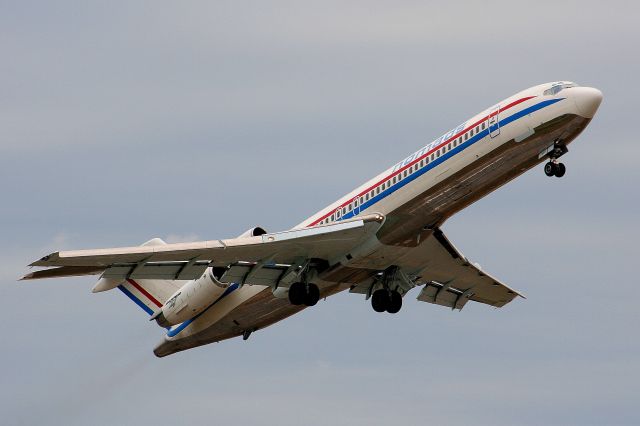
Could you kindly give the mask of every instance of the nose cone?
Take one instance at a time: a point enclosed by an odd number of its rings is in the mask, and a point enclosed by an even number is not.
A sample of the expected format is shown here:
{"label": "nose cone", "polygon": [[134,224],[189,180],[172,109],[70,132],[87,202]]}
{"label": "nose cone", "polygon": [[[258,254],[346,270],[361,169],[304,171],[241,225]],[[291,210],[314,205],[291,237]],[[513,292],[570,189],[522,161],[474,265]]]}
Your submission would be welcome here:
{"label": "nose cone", "polygon": [[603,99],[603,95],[601,91],[597,89],[589,87],[576,87],[571,89],[573,99],[575,103],[579,115],[588,118],[592,118],[596,112]]}

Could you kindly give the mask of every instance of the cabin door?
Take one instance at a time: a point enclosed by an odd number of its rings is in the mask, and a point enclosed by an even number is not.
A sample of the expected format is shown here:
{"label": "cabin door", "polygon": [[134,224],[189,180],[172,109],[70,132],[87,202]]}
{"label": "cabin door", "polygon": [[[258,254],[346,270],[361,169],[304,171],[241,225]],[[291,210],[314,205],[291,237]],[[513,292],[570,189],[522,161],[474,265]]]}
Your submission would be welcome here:
{"label": "cabin door", "polygon": [[488,120],[488,126],[491,138],[494,138],[500,134],[499,121],[499,114],[500,106],[498,105],[491,110]]}
{"label": "cabin door", "polygon": [[354,216],[358,215],[359,211],[359,198],[357,195],[353,200],[353,214]]}

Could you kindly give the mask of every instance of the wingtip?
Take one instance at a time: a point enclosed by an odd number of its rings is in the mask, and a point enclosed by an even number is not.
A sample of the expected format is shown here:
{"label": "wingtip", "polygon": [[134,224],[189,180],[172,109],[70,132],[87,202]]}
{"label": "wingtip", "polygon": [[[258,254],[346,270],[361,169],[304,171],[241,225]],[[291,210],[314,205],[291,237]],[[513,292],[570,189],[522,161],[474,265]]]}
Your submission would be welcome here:
{"label": "wingtip", "polygon": [[48,263],[51,259],[59,254],[59,252],[55,252],[44,256],[28,265],[30,267],[35,267],[52,266]]}

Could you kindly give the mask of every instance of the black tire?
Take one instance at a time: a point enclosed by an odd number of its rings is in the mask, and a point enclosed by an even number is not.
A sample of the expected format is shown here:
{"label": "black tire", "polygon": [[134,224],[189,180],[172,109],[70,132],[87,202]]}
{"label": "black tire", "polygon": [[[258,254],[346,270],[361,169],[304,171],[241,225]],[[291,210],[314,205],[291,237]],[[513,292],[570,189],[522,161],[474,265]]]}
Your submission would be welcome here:
{"label": "black tire", "polygon": [[306,289],[304,283],[296,282],[290,286],[288,294],[289,300],[292,305],[300,305],[305,303],[305,299],[307,294]]}
{"label": "black tire", "polygon": [[394,290],[390,294],[390,298],[389,303],[386,310],[389,313],[394,314],[400,311],[400,310],[402,306],[402,297],[399,292]]}
{"label": "black tire", "polygon": [[564,164],[563,163],[559,163],[556,165],[555,176],[559,178],[565,175],[566,171],[566,168]]}
{"label": "black tire", "polygon": [[372,295],[371,299],[371,303],[374,311],[379,312],[385,312],[390,302],[390,298],[388,290],[380,289],[375,291]]}
{"label": "black tire", "polygon": [[320,298],[320,294],[318,286],[314,284],[308,284],[308,286],[306,296],[304,300],[304,304],[307,306],[313,306],[317,304]]}
{"label": "black tire", "polygon": [[557,170],[556,164],[552,162],[549,162],[545,164],[544,169],[545,174],[550,177],[555,175],[556,173],[556,168]]}

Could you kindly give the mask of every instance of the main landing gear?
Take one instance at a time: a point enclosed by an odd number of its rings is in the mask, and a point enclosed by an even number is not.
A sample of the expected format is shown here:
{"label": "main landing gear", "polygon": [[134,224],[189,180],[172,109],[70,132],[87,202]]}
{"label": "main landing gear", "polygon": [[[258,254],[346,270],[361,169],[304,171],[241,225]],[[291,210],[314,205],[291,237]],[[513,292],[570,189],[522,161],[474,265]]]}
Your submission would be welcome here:
{"label": "main landing gear", "polygon": [[565,144],[558,140],[554,142],[554,146],[550,153],[549,152],[550,161],[544,165],[544,170],[545,174],[550,177],[554,176],[559,177],[564,176],[566,172],[566,168],[564,164],[557,161],[559,157],[560,157],[569,151]]}
{"label": "main landing gear", "polygon": [[386,312],[394,314],[400,311],[402,304],[402,297],[400,293],[396,290],[389,290],[382,288],[384,289],[379,289],[374,292],[371,297],[371,302],[373,309],[377,312]]}
{"label": "main landing gear", "polygon": [[312,306],[316,305],[319,300],[320,296],[319,287],[315,284],[311,283],[295,282],[289,288],[288,296],[289,300],[292,305],[301,305]]}

